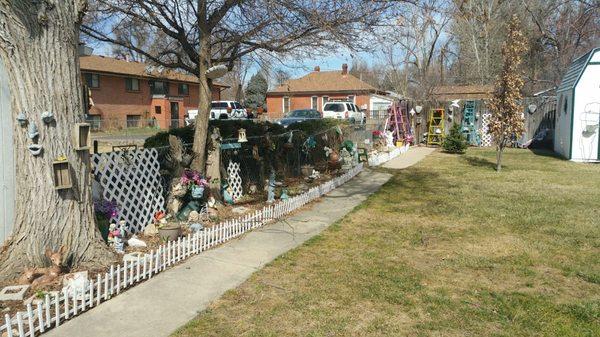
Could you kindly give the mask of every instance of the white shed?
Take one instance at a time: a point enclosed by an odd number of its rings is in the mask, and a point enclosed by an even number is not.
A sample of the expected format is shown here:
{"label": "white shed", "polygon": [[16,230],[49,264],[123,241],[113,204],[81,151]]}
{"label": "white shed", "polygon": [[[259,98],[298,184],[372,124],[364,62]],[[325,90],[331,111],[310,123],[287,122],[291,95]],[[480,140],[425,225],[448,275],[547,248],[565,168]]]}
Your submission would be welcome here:
{"label": "white shed", "polygon": [[9,236],[12,230],[14,217],[15,170],[14,164],[13,141],[13,125],[14,121],[10,106],[10,101],[8,85],[8,80],[0,59],[0,245]]}
{"label": "white shed", "polygon": [[600,139],[599,135],[600,115],[600,47],[591,50],[573,62],[569,68],[557,90],[557,102],[554,147],[555,152],[569,160],[581,162],[600,162]]}

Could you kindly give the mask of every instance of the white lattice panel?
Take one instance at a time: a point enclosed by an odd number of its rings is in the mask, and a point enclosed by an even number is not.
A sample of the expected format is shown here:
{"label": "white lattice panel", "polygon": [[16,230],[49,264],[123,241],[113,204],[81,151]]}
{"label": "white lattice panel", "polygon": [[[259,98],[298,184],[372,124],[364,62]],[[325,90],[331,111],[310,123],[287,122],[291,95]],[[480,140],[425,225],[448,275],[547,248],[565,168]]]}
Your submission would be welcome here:
{"label": "white lattice panel", "polygon": [[484,147],[489,147],[493,145],[492,139],[492,135],[488,133],[489,129],[489,124],[491,120],[491,114],[487,113],[482,115],[482,120],[480,132],[481,136],[481,146]]}
{"label": "white lattice panel", "polygon": [[235,163],[237,162],[230,161],[227,168],[228,180],[229,185],[231,188],[231,193],[234,199],[235,200],[239,199],[243,194],[242,185],[242,180],[240,174],[240,163]]}
{"label": "white lattice panel", "polygon": [[160,168],[158,160],[158,153],[156,149],[142,149],[140,150],[94,154],[92,158],[92,162],[94,179],[102,186],[104,199],[118,203],[119,209],[118,220],[124,220],[127,225],[126,229],[129,234],[141,232],[152,219],[153,215],[158,211],[164,211],[164,202],[163,189],[159,172]]}

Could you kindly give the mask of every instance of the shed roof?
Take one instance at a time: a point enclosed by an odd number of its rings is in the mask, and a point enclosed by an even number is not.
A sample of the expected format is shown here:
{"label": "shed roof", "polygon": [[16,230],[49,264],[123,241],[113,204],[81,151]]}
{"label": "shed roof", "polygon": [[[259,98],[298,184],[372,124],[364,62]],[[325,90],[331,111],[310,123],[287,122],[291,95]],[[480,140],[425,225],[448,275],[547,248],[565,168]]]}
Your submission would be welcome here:
{"label": "shed roof", "polygon": [[464,99],[491,99],[494,91],[494,85],[456,85],[454,86],[438,86],[433,89],[433,95],[436,99],[441,100]]}
{"label": "shed roof", "polygon": [[592,49],[572,62],[564,76],[557,90],[557,92],[573,89],[576,85],[579,79],[583,73],[592,56],[593,56],[595,52],[600,51],[600,47]]}
{"label": "shed roof", "polygon": [[376,88],[369,84],[348,73],[344,74],[340,71],[314,71],[300,78],[289,80],[282,85],[268,92],[270,94],[274,94],[320,92],[326,93],[333,92],[355,92],[359,91],[378,92]]}
{"label": "shed roof", "polygon": [[[159,67],[152,66],[148,64],[139,62],[123,60],[104,56],[94,55],[80,56],[80,68],[82,72],[93,72],[106,73],[147,78],[165,79],[168,80],[192,83],[198,83],[198,77],[169,69],[160,71]],[[228,87],[222,84],[218,84],[214,83],[215,86]]]}

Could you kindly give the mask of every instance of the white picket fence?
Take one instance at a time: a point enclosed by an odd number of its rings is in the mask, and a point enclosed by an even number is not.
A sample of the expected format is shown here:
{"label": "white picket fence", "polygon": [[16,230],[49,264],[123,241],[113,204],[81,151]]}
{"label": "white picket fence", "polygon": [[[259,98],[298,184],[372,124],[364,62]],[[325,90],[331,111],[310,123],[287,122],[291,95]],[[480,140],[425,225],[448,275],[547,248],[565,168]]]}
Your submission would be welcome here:
{"label": "white picket fence", "polygon": [[89,280],[85,291],[74,293],[63,292],[54,295],[46,294],[44,300],[35,305],[28,304],[27,311],[19,312],[13,317],[5,314],[5,323],[0,329],[0,336],[18,337],[33,336],[39,335],[84,312],[117,295],[121,292],[153,276],[186,259],[237,237],[249,231],[267,224],[297,209],[327,193],[351,179],[363,170],[363,164],[361,163],[346,173],[311,189],[305,193],[271,205],[267,205],[261,210],[234,220],[227,221],[175,241],[170,241],[140,258],[135,261],[125,262],[121,265],[111,266],[109,271],[104,274],[99,274],[95,280]]}

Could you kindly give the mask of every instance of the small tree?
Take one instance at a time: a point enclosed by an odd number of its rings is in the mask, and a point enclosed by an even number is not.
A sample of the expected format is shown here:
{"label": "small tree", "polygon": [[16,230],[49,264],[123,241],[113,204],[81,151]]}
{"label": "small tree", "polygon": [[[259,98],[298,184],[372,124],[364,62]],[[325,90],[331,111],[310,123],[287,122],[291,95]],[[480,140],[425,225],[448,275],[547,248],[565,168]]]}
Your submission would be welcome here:
{"label": "small tree", "polygon": [[522,78],[523,74],[520,68],[522,61],[522,56],[527,49],[526,40],[521,31],[520,22],[515,14],[509,22],[508,28],[507,37],[502,47],[502,52],[503,62],[502,71],[496,85],[494,96],[490,103],[490,111],[492,115],[489,127],[489,132],[493,137],[496,144],[497,156],[497,171],[501,170],[502,155],[504,148],[512,142],[516,137],[524,132],[524,123],[518,102],[522,98],[521,91],[524,83]]}
{"label": "small tree", "polygon": [[246,88],[245,93],[246,97],[245,103],[247,107],[254,109],[264,106],[266,98],[266,94],[268,89],[268,84],[266,78],[259,72],[252,76]]}
{"label": "small tree", "polygon": [[445,152],[452,153],[457,153],[461,154],[465,152],[468,146],[466,138],[462,132],[459,124],[454,124],[450,130],[449,134],[444,140],[442,144],[442,148],[443,148]]}

